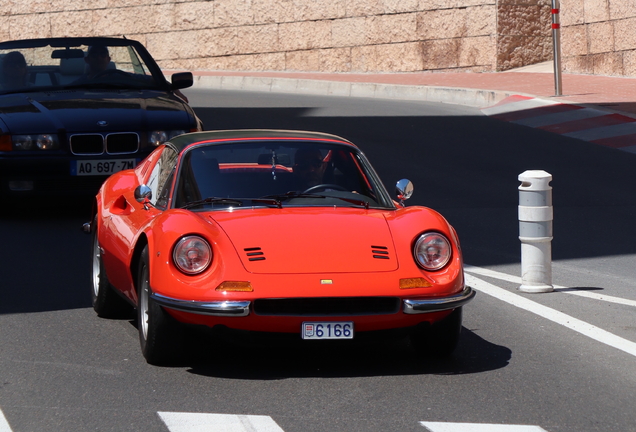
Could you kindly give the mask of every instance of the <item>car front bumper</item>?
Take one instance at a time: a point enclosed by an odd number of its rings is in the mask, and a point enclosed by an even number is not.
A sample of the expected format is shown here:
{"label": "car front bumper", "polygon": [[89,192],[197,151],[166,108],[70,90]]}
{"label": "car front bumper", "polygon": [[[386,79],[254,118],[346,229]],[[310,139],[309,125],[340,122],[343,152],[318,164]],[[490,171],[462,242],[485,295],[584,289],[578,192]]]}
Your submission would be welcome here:
{"label": "car front bumper", "polygon": [[[231,317],[244,317],[250,315],[250,309],[251,301],[191,301],[172,298],[158,294],[152,293],[150,298],[163,307],[178,311],[201,315]],[[475,291],[470,287],[466,285],[461,292],[450,296],[418,299],[402,299],[402,312],[407,315],[441,312],[458,308],[463,306],[475,297]]]}

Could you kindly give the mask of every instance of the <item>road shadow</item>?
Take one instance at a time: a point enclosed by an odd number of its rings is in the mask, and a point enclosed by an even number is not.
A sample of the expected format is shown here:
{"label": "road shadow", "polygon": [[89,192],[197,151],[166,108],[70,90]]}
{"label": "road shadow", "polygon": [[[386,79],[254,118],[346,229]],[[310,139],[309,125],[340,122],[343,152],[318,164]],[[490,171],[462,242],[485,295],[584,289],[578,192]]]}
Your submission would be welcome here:
{"label": "road shadow", "polygon": [[81,231],[82,224],[90,219],[91,200],[85,198],[49,199],[42,198],[35,200],[17,200],[5,208],[0,217],[0,276],[0,314],[8,314],[51,311],[91,307],[90,286],[90,237]]}
{"label": "road shadow", "polygon": [[183,358],[177,366],[186,367],[189,373],[210,377],[247,380],[277,380],[293,378],[319,377],[330,378],[428,374],[447,375],[474,374],[502,368],[508,366],[512,353],[508,348],[490,343],[468,329],[463,328],[460,343],[451,357],[444,359],[428,358],[419,354],[411,347],[407,337],[401,337],[347,341],[304,341],[288,338],[284,342],[280,340],[274,342],[269,338],[244,340],[236,339],[232,340],[216,335],[199,336],[195,342],[190,342]]}

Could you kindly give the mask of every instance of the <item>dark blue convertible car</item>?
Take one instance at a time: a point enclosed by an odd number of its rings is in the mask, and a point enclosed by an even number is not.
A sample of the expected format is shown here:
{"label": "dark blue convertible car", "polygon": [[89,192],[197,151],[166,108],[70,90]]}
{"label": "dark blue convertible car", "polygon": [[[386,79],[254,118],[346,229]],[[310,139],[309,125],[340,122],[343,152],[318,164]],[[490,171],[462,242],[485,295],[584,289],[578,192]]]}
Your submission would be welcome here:
{"label": "dark blue convertible car", "polygon": [[105,178],[115,172],[133,167],[159,145],[179,134],[202,130],[202,124],[179,90],[193,85],[193,76],[190,72],[175,73],[169,82],[148,52],[141,43],[123,38],[53,38],[0,42],[0,195],[53,195],[83,192],[94,194]]}

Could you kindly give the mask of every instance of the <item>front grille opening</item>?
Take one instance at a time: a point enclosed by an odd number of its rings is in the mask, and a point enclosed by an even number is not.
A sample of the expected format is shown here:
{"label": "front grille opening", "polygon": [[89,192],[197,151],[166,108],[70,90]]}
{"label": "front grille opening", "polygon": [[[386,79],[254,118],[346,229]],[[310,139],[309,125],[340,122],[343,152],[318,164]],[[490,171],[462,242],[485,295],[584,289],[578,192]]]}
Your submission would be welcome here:
{"label": "front grille opening", "polygon": [[102,135],[98,134],[82,134],[80,135],[71,135],[70,140],[70,148],[72,153],[78,155],[98,155],[104,153],[104,143]]}
{"label": "front grille opening", "polygon": [[125,154],[138,152],[139,146],[139,136],[135,133],[115,133],[107,135],[106,140],[106,149],[108,154]]}
{"label": "front grille opening", "polygon": [[254,312],[258,315],[287,316],[349,316],[370,315],[393,314],[399,312],[400,304],[400,299],[395,297],[326,297],[324,298],[301,298],[279,299],[258,299],[254,301]]}

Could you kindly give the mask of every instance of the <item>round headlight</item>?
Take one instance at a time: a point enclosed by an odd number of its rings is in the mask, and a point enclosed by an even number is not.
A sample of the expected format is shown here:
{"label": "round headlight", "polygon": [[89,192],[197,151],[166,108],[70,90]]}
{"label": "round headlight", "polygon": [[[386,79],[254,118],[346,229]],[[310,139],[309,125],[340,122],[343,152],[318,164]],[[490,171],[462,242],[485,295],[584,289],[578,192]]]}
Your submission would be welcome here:
{"label": "round headlight", "polygon": [[34,150],[34,143],[33,138],[29,135],[14,135],[13,138],[13,143],[16,150],[23,150],[27,151]]}
{"label": "round headlight", "polygon": [[37,137],[36,145],[38,149],[43,150],[51,150],[57,148],[57,141],[55,135],[44,134]]}
{"label": "round headlight", "polygon": [[414,245],[414,257],[419,266],[426,270],[432,271],[441,269],[450,261],[452,248],[448,240],[442,233],[430,232],[421,235]]}
{"label": "round headlight", "polygon": [[179,240],[174,247],[173,256],[174,263],[179,270],[188,275],[194,275],[202,272],[207,269],[211,262],[213,256],[211,247],[203,238],[196,236],[186,236]]}
{"label": "round headlight", "polygon": [[158,146],[162,144],[168,140],[168,135],[166,131],[158,130],[160,131],[152,131],[150,134],[149,139],[149,143],[154,146]]}

